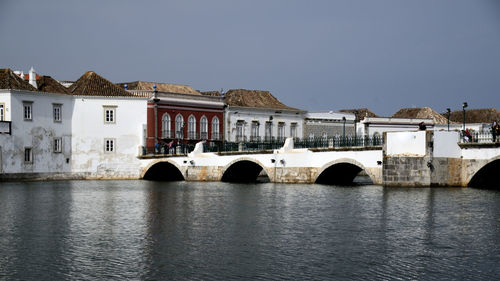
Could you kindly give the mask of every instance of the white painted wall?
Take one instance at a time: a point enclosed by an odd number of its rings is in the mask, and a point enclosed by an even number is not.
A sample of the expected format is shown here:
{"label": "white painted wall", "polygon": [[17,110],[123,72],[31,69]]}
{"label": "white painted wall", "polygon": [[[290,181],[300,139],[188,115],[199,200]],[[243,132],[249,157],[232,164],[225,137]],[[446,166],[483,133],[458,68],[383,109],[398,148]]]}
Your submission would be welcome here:
{"label": "white painted wall", "polygon": [[277,138],[278,134],[278,125],[281,121],[285,123],[285,129],[284,136],[285,138],[290,136],[290,126],[292,123],[296,123],[296,137],[301,138],[303,134],[303,125],[304,115],[299,111],[292,111],[256,108],[236,107],[227,107],[225,113],[225,121],[224,125],[225,135],[225,140],[228,141],[235,142],[237,133],[236,126],[238,120],[244,120],[243,134],[249,142],[251,135],[252,121],[258,121],[260,125],[259,128],[259,137],[264,141],[265,133],[265,125],[267,121],[270,121],[270,116],[272,116],[272,137]]}
{"label": "white painted wall", "polygon": [[434,141],[433,139],[434,144],[433,155],[435,157],[458,158],[460,158],[461,154],[461,150],[458,144],[460,136],[459,132],[451,131],[450,132],[446,131],[434,131]]}
{"label": "white painted wall", "polygon": [[[71,172],[71,166],[65,159],[71,157],[68,149],[71,145],[70,141],[71,129],[72,101],[70,96],[66,95],[14,90],[3,90],[0,95],[2,102],[6,102],[6,121],[12,121],[12,135],[0,135],[0,140],[3,158],[2,165],[2,169],[3,173],[34,173]],[[24,120],[23,100],[32,102],[32,121]],[[54,122],[53,117],[53,103],[62,104],[62,122]],[[63,152],[60,153],[54,152],[53,143],[55,137],[62,138],[62,144]],[[25,163],[24,158],[24,151],[26,147],[32,147],[33,163]]]}
{"label": "white painted wall", "polygon": [[408,155],[421,156],[425,156],[426,152],[426,131],[419,131],[415,132],[387,132],[387,140],[386,144],[387,148],[386,153],[389,156]]}
{"label": "white painted wall", "polygon": [[[114,98],[93,97],[77,97],[74,101],[74,112],[72,122],[72,160],[73,172],[80,173],[89,173],[93,176],[102,177],[122,177],[139,176],[138,161],[139,149],[143,141],[143,127],[147,121],[147,98]],[[104,106],[114,106],[116,111],[114,124],[106,124],[104,120]],[[105,139],[115,139],[115,152],[105,152]]]}

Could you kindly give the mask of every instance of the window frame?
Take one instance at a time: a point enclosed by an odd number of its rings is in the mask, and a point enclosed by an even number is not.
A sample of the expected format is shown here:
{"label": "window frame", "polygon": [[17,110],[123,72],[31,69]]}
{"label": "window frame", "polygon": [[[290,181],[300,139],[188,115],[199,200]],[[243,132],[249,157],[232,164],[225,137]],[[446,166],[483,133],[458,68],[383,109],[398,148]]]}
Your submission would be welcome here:
{"label": "window frame", "polygon": [[[116,124],[117,116],[117,106],[115,105],[103,105],[103,118],[104,124]],[[112,113],[108,116],[108,112]]]}
{"label": "window frame", "polygon": [[[26,121],[32,121],[33,119],[33,101],[23,101],[23,120]],[[28,109],[30,110],[27,110]]]}
{"label": "window frame", "polygon": [[194,115],[190,115],[188,118],[188,139],[196,139],[196,118]]}
{"label": "window frame", "polygon": [[[54,102],[53,107],[53,121],[56,123],[61,123],[62,121],[62,104],[55,104]],[[57,109],[59,111],[56,113]]]}
{"label": "window frame", "polygon": [[175,138],[180,139],[184,139],[184,118],[181,114],[177,114],[175,120]]}
{"label": "window frame", "polygon": [[33,151],[32,147],[25,147],[24,150],[24,163],[27,164],[32,164],[33,162]]}
{"label": "window frame", "polygon": [[0,103],[0,121],[5,121],[5,103]]}
{"label": "window frame", "polygon": [[53,140],[53,153],[62,153],[62,138],[60,137],[55,137]]}
{"label": "window frame", "polygon": [[212,139],[214,140],[218,140],[220,139],[220,135],[219,118],[216,116],[215,115],[212,119]]}
{"label": "window frame", "polygon": [[172,137],[171,126],[171,118],[169,114],[167,113],[165,113],[162,118],[162,137],[165,138],[170,138]]}
{"label": "window frame", "polygon": [[116,151],[116,139],[112,138],[105,138],[104,141],[104,153],[115,153]]}
{"label": "window frame", "polygon": [[200,139],[206,140],[207,138],[208,140],[208,119],[204,114],[200,119]]}

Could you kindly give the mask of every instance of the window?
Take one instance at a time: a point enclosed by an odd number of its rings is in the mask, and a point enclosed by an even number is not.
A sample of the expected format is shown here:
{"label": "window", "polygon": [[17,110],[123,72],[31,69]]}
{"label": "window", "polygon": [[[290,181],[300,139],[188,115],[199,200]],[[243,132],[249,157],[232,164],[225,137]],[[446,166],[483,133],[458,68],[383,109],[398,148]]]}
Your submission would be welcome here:
{"label": "window", "polygon": [[243,141],[243,131],[244,121],[242,120],[238,120],[236,124],[236,141]]}
{"label": "window", "polygon": [[218,117],[214,117],[212,120],[212,139],[216,140],[220,139],[219,130],[219,121]]}
{"label": "window", "polygon": [[271,141],[272,139],[272,122],[268,121],[267,123],[266,121],[265,128],[265,137],[266,141]]}
{"label": "window", "polygon": [[24,153],[24,162],[27,163],[32,163],[33,161],[32,149],[30,147],[26,147]]}
{"label": "window", "polygon": [[60,122],[62,121],[61,114],[61,109],[62,105],[60,104],[53,104],[53,118],[54,122]]}
{"label": "window", "polygon": [[200,139],[206,140],[207,138],[208,140],[208,120],[205,116],[202,116],[201,120],[200,118]]}
{"label": "window", "polygon": [[323,141],[326,141],[328,137],[328,134],[326,132],[322,132],[322,136],[321,137]]}
{"label": "window", "polygon": [[291,123],[290,126],[290,137],[296,138],[297,136],[297,123]]}
{"label": "window", "polygon": [[181,139],[185,138],[184,137],[184,123],[182,115],[179,114],[178,116],[177,114],[175,128],[176,134],[176,138]]}
{"label": "window", "polygon": [[107,124],[112,124],[116,123],[116,107],[118,106],[103,106],[104,110],[104,123]]}
{"label": "window", "polygon": [[5,105],[2,103],[0,103],[0,121],[4,121],[5,117]]}
{"label": "window", "polygon": [[251,128],[251,141],[259,141],[259,125],[260,125],[258,121],[252,121]]}
{"label": "window", "polygon": [[162,122],[162,134],[163,138],[170,138],[172,137],[171,130],[171,120],[170,115],[166,113],[166,114],[163,115]]}
{"label": "window", "polygon": [[283,122],[279,122],[278,125],[278,138],[279,140],[283,140],[285,135],[285,123]]}
{"label": "window", "polygon": [[312,133],[309,133],[309,140],[312,140],[310,141],[314,140],[314,136],[315,138],[314,133],[310,132]]}
{"label": "window", "polygon": [[188,119],[188,138],[191,139],[195,139],[196,137],[196,119],[192,114]]}
{"label": "window", "polygon": [[33,120],[32,119],[32,106],[33,102],[25,101],[23,102],[24,114],[24,120],[29,121]]}
{"label": "window", "polygon": [[61,153],[62,151],[62,139],[60,138],[54,138],[53,145],[54,153]]}
{"label": "window", "polygon": [[107,152],[114,152],[115,150],[115,140],[113,139],[105,139],[104,142],[104,151]]}

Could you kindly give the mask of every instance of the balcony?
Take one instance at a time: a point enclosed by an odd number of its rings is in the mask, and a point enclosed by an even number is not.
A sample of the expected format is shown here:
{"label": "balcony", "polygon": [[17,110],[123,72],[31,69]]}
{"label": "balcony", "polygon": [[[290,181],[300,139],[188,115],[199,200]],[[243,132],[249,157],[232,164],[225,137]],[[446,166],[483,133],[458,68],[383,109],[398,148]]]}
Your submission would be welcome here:
{"label": "balcony", "polygon": [[11,121],[0,121],[0,134],[11,134]]}

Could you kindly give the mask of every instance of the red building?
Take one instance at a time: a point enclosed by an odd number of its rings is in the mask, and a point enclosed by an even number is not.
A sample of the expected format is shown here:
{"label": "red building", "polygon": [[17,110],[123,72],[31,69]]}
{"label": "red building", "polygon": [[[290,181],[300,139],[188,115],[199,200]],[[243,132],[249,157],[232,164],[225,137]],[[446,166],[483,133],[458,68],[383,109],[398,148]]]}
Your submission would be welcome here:
{"label": "red building", "polygon": [[119,84],[130,92],[139,95],[147,95],[152,98],[148,101],[147,118],[146,147],[153,148],[157,143],[163,147],[174,146],[178,144],[193,145],[200,141],[206,141],[208,145],[212,145],[222,142],[223,138],[224,104],[222,97],[219,92],[213,92],[201,93],[188,86],[163,83],[136,81],[137,82],[121,83]]}

